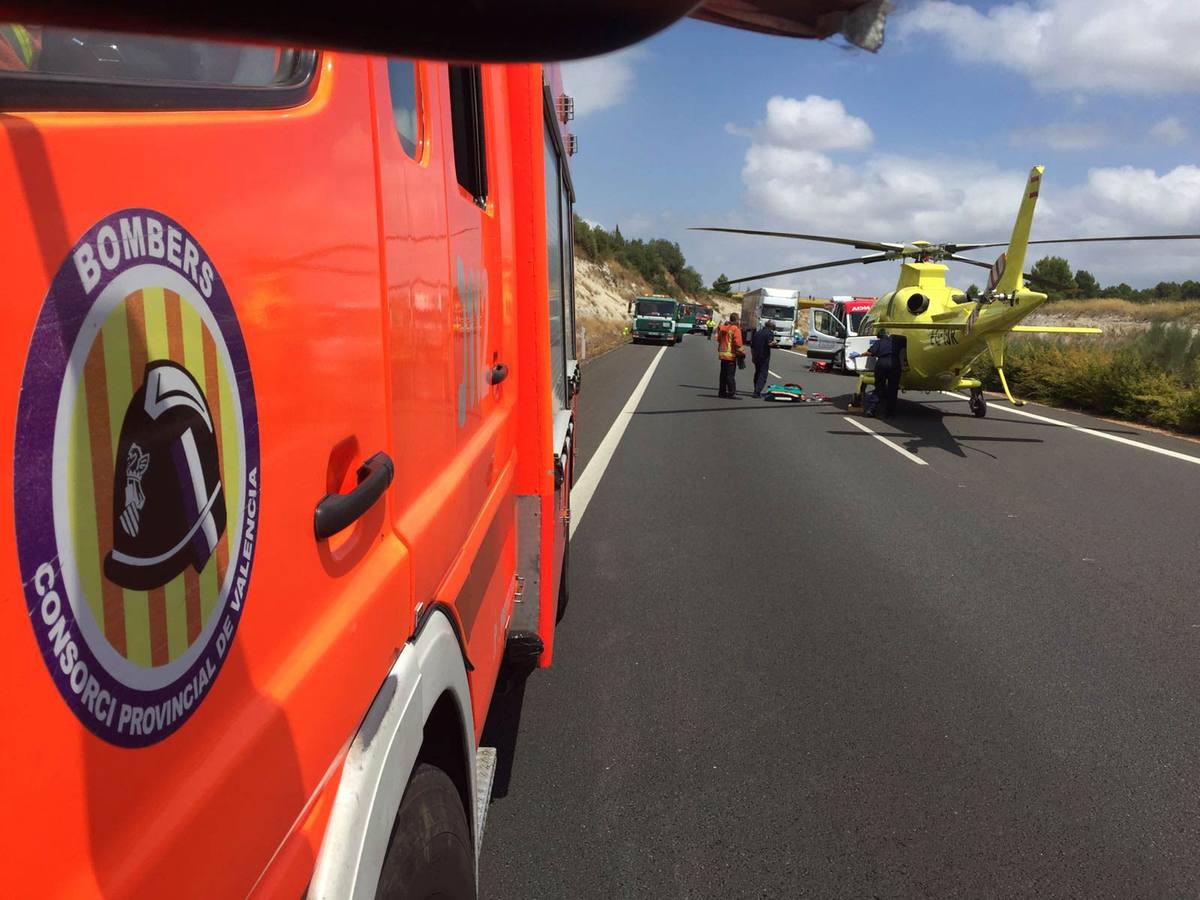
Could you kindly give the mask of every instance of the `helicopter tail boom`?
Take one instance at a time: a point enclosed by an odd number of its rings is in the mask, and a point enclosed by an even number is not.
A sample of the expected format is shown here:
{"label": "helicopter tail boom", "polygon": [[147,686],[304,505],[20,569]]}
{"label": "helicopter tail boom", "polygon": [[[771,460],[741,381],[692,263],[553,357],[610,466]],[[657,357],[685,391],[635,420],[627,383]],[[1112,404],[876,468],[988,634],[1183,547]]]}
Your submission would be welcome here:
{"label": "helicopter tail boom", "polygon": [[1036,166],[1031,169],[1007,251],[1001,257],[998,263],[1003,266],[994,289],[1000,293],[1010,294],[1023,288],[1023,273],[1033,216],[1040,188],[1040,181],[1044,170],[1044,166]]}

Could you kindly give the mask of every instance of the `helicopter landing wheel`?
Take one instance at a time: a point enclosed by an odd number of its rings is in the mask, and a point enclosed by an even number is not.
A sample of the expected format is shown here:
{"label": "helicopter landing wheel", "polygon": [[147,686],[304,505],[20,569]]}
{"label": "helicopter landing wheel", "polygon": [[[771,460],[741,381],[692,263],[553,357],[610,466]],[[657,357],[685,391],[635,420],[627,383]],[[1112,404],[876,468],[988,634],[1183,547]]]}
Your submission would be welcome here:
{"label": "helicopter landing wheel", "polygon": [[987,405],[981,389],[973,388],[970,393],[969,406],[972,413],[975,417],[980,418],[986,416],[987,409]]}

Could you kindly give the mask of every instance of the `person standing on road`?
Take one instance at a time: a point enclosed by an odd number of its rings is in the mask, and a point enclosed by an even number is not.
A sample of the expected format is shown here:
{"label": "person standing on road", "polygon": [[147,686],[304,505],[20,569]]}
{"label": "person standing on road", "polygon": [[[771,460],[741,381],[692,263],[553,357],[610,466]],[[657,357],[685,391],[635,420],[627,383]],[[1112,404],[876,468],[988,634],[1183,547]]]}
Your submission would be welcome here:
{"label": "person standing on road", "polygon": [[738,313],[731,313],[728,322],[721,325],[717,331],[717,345],[720,362],[720,371],[718,397],[733,398],[737,395],[735,381],[738,358],[744,355],[742,335]]}
{"label": "person standing on road", "polygon": [[866,352],[876,360],[874,371],[874,382],[883,402],[883,415],[891,417],[895,412],[901,374],[905,360],[907,338],[901,335],[891,336],[886,329],[880,329],[878,340],[874,342]]}
{"label": "person standing on road", "polygon": [[766,384],[772,343],[774,339],[774,323],[769,320],[756,330],[751,339],[751,356],[755,367],[754,376],[754,397],[759,399]]}

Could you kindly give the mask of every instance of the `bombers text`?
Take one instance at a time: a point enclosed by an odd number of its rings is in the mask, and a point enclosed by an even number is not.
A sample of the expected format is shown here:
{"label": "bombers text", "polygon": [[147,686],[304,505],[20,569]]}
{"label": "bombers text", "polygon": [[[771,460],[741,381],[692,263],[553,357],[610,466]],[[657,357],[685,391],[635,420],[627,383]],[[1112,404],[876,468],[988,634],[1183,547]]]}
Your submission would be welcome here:
{"label": "bombers text", "polygon": [[122,262],[127,263],[141,259],[163,261],[178,270],[194,284],[206,300],[212,296],[214,269],[201,249],[179,229],[148,215],[132,215],[118,218],[116,225],[106,224],[98,230],[94,242],[82,241],[71,255],[85,294],[91,294],[100,281],[103,270],[114,271]]}

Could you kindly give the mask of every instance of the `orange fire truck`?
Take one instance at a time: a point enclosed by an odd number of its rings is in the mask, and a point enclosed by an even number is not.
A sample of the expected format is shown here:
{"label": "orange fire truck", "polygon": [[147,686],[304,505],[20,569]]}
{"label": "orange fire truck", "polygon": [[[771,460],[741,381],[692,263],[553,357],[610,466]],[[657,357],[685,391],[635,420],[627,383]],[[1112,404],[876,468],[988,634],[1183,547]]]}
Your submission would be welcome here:
{"label": "orange fire truck", "polygon": [[13,450],[12,482],[3,496],[2,697],[5,896],[293,896],[348,897],[442,885],[452,897],[473,884],[490,757],[476,748],[502,663],[549,665],[558,606],[564,602],[575,401],[568,109],[555,69],[534,65],[461,65],[9,25],[21,63],[0,74],[0,195],[5,196],[2,441]]}

